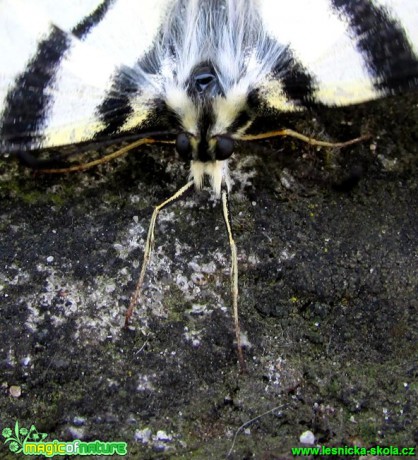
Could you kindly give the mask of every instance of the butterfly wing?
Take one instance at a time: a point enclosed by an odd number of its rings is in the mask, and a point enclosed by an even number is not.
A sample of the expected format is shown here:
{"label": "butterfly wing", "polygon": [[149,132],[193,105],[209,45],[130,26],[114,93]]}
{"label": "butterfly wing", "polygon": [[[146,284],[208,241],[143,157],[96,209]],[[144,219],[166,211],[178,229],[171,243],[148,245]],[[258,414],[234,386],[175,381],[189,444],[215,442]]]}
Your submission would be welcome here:
{"label": "butterfly wing", "polygon": [[[140,126],[147,116],[151,100],[155,97],[155,92],[139,70],[135,70],[135,63],[150,49],[158,31],[168,0],[154,2],[114,1],[77,3],[78,8],[60,6],[49,10],[56,2],[42,1],[33,5],[23,1],[13,1],[1,3],[0,23],[0,58],[2,62],[0,74],[0,105],[2,109],[0,129],[0,150],[8,152],[30,150],[88,141],[105,137],[108,124],[119,121],[119,131],[123,132],[134,126]],[[123,81],[115,87],[114,82],[116,78]],[[70,11],[71,15],[65,16],[64,11]]]}
{"label": "butterfly wing", "polygon": [[269,0],[261,0],[260,9],[266,30],[275,39],[286,45],[290,63],[286,68],[275,68],[275,77],[266,82],[264,94],[269,105],[280,110],[297,110],[302,107],[324,104],[330,106],[338,106],[354,104],[401,92],[418,86],[418,4],[412,0],[347,1],[337,0],[293,1],[286,4]]}

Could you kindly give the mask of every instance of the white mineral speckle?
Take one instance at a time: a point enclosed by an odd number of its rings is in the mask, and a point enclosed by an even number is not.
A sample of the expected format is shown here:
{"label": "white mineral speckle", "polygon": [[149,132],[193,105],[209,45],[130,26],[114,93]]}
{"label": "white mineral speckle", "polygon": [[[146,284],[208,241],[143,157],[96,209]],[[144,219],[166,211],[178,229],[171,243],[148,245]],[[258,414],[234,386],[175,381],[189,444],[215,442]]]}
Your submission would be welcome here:
{"label": "white mineral speckle", "polygon": [[208,309],[206,304],[193,304],[191,310],[188,311],[189,314],[194,315],[202,315],[208,313]]}
{"label": "white mineral speckle", "polygon": [[147,427],[141,430],[136,430],[134,437],[135,441],[138,441],[144,443],[142,444],[147,444],[149,443],[151,439],[152,433],[151,429]]}
{"label": "white mineral speckle", "polygon": [[73,419],[73,421],[74,425],[79,426],[81,426],[85,424],[86,420],[84,417],[79,416],[75,416]]}
{"label": "white mineral speckle", "polygon": [[85,429],[80,427],[70,426],[68,429],[68,431],[72,439],[80,439],[80,440],[84,439],[85,435]]}
{"label": "white mineral speckle", "polygon": [[21,396],[22,392],[21,388],[20,386],[12,385],[11,387],[10,385],[9,392],[10,396],[11,396],[14,398],[18,398]]}
{"label": "white mineral speckle", "polygon": [[154,387],[151,381],[152,379],[153,378],[147,375],[140,375],[138,378],[137,391],[141,391],[152,390],[154,389]]}
{"label": "white mineral speckle", "polygon": [[158,430],[156,435],[155,438],[156,440],[163,441],[171,441],[173,437],[162,430]]}
{"label": "white mineral speckle", "polygon": [[29,356],[25,356],[27,357],[22,358],[20,362],[22,366],[27,366],[29,365],[31,361],[31,357]]}
{"label": "white mineral speckle", "polygon": [[314,445],[315,441],[315,436],[309,429],[301,434],[299,439],[300,441],[300,443],[308,445]]}

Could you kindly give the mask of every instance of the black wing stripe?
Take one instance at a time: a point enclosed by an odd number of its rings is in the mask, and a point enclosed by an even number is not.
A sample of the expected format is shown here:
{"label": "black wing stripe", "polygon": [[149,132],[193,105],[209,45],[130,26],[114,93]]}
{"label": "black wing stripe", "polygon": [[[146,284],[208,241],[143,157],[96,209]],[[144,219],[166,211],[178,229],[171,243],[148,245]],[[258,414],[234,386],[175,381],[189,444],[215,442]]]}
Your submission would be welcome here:
{"label": "black wing stripe", "polygon": [[374,84],[377,89],[388,94],[393,94],[418,86],[418,60],[411,47],[402,26],[395,20],[391,18],[386,10],[373,4],[370,0],[332,0],[332,4],[337,12],[347,17],[350,29],[357,38],[357,48],[365,60],[368,68],[375,80]]}
{"label": "black wing stripe", "polygon": [[100,119],[106,126],[95,135],[95,139],[99,139],[105,136],[110,136],[118,134],[129,117],[133,112],[130,96],[139,95],[140,89],[138,85],[130,75],[130,71],[126,72],[122,68],[113,78],[112,86],[102,103],[97,110]]}
{"label": "black wing stripe", "polygon": [[229,133],[234,133],[245,127],[251,122],[254,117],[248,112],[250,111],[243,109],[245,110],[243,110],[237,114],[237,116],[232,124],[228,127],[226,131]]}
{"label": "black wing stripe", "polygon": [[114,4],[116,0],[104,0],[91,14],[87,16],[78,24],[73,28],[71,32],[78,38],[82,40],[102,21],[112,5]]}
{"label": "black wing stripe", "polygon": [[273,75],[281,81],[283,86],[283,90],[287,98],[295,104],[295,105],[310,108],[316,105],[315,98],[315,81],[313,77],[293,55],[293,53],[287,47],[284,51],[278,63],[273,69]]}
{"label": "black wing stripe", "polygon": [[69,46],[70,42],[67,34],[53,25],[48,38],[39,43],[35,55],[23,73],[17,77],[14,85],[7,94],[5,101],[5,108],[3,114],[3,123],[0,129],[0,138],[5,140],[10,147],[27,144],[29,146],[39,146],[42,140],[42,135],[38,134],[47,116],[47,111],[52,99],[47,93],[46,89],[53,81],[62,58]]}
{"label": "black wing stripe", "polygon": [[[121,69],[113,76],[111,88],[102,103],[97,109],[98,117],[105,126],[102,130],[97,133],[94,138],[98,140],[105,136],[111,136],[118,135],[125,124],[129,117],[134,111],[130,98],[141,93],[140,85],[134,83],[135,79],[132,76],[133,69]],[[150,74],[157,74],[159,70],[158,65],[158,60],[156,56],[159,48],[155,45],[150,51],[137,62],[138,67],[144,72]]]}

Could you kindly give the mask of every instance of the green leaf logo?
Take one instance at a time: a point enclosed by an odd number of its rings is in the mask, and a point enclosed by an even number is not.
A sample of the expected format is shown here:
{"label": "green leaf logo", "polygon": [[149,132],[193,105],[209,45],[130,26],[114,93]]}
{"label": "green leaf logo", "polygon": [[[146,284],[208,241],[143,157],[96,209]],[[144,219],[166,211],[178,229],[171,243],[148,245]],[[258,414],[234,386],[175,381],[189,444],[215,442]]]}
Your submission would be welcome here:
{"label": "green leaf logo", "polygon": [[17,420],[15,424],[14,430],[8,427],[4,428],[2,431],[2,435],[5,439],[5,444],[9,443],[9,450],[15,453],[21,453],[24,440],[20,437],[24,435],[25,430],[27,434],[27,429],[23,428],[19,428],[19,423]]}
{"label": "green leaf logo", "polygon": [[35,425],[31,425],[29,429],[24,427],[20,427],[18,421],[16,421],[14,428],[7,427],[3,429],[1,433],[5,440],[5,444],[9,443],[9,448],[11,452],[18,453],[22,452],[24,443],[29,441],[34,442],[40,442],[44,440],[48,435],[47,433],[41,433],[36,429]]}

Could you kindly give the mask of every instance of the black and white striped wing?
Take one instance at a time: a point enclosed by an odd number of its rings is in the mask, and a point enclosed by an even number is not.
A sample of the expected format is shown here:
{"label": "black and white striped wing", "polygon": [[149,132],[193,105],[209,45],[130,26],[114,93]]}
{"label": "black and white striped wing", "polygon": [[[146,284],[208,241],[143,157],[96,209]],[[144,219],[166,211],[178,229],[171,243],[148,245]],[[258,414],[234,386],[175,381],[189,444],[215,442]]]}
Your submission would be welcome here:
{"label": "black and white striped wing", "polygon": [[287,68],[279,67],[274,70],[277,77],[265,82],[265,94],[269,105],[277,109],[290,111],[321,104],[332,106],[349,105],[403,92],[418,87],[418,3],[413,0],[318,0],[312,1],[294,0],[285,7],[283,3],[269,0],[261,0],[261,7],[266,29],[279,42],[287,44],[288,61]]}
{"label": "black and white striped wing", "polygon": [[[37,0],[1,0],[0,5],[0,152],[24,151],[120,136],[162,123],[166,128],[188,133],[197,138],[207,135],[209,140],[226,133],[236,139],[243,134],[259,110],[252,97],[256,91],[263,104],[281,111],[294,111],[322,104],[332,106],[353,104],[418,87],[418,5],[416,0],[78,0]],[[217,80],[217,88],[209,105],[201,102]],[[168,113],[168,117],[159,117],[161,107]],[[201,150],[199,159],[206,158]]]}
{"label": "black and white striped wing", "polygon": [[[0,10],[0,150],[6,152],[37,149],[89,141],[105,136],[108,125],[122,116],[125,122],[124,129],[140,125],[147,116],[149,102],[154,96],[155,91],[135,70],[135,64],[147,51],[155,40],[168,0],[159,0],[151,2],[101,0],[61,0],[57,2],[46,0],[31,1],[23,0],[1,0]],[[126,79],[115,88],[115,76]]]}

